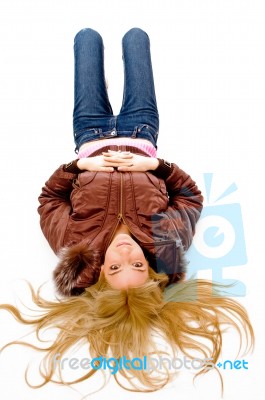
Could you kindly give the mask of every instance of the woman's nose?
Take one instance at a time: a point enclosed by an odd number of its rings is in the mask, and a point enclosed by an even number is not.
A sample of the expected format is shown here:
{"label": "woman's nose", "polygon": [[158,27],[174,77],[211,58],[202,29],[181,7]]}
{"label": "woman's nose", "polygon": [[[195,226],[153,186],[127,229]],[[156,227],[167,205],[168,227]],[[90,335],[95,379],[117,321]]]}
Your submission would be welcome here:
{"label": "woman's nose", "polygon": [[119,247],[118,246],[118,251],[121,253],[127,253],[131,252],[131,246],[127,245],[123,245]]}

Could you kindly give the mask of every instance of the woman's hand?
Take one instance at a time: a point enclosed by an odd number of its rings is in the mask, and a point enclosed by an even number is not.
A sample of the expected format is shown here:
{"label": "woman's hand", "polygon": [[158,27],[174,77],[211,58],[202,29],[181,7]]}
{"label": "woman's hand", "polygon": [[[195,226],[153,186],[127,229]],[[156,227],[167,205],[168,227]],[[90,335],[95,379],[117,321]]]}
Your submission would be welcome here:
{"label": "woman's hand", "polygon": [[119,171],[142,171],[155,170],[158,165],[158,160],[155,158],[138,155],[128,152],[117,151],[113,151],[109,150],[108,152],[103,152],[102,155],[80,159],[77,164],[78,168],[83,170],[94,171],[100,171],[113,172],[115,167]]}
{"label": "woman's hand", "polygon": [[158,166],[159,163],[157,158],[149,157],[135,154],[128,152],[117,152],[108,150],[110,151],[103,153],[105,160],[111,160],[116,163],[117,171],[140,171],[142,172],[150,170],[155,170]]}
{"label": "woman's hand", "polygon": [[103,155],[79,159],[77,163],[78,168],[82,170],[95,171],[100,171],[111,172],[115,170],[113,169],[121,166],[125,167],[132,164],[131,157],[132,159],[132,154],[128,152],[109,151],[109,152],[101,154]]}

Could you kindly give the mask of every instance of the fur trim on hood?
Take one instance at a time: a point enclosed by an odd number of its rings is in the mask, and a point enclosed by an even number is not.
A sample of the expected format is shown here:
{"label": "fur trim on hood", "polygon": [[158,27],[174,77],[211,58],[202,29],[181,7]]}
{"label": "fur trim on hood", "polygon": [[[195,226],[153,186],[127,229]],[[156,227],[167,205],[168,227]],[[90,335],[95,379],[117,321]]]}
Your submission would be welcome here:
{"label": "fur trim on hood", "polygon": [[88,243],[80,243],[71,247],[67,247],[62,249],[59,254],[60,260],[53,273],[53,277],[55,282],[56,288],[59,294],[65,296],[78,295],[82,293],[85,288],[95,283],[98,279],[100,273],[102,262],[102,254],[98,251],[94,251],[88,248]]}

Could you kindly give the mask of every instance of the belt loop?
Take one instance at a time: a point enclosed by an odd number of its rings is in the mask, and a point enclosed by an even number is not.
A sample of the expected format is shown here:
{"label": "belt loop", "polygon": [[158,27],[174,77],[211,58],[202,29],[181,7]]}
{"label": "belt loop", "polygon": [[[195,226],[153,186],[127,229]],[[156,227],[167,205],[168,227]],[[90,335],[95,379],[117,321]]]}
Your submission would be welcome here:
{"label": "belt loop", "polygon": [[133,133],[131,137],[134,138],[136,138],[137,134],[138,131],[139,133],[138,127],[137,125],[134,129]]}
{"label": "belt loop", "polygon": [[95,133],[99,134],[100,138],[104,138],[104,134],[102,133],[102,129],[100,128],[96,129],[95,128]]}

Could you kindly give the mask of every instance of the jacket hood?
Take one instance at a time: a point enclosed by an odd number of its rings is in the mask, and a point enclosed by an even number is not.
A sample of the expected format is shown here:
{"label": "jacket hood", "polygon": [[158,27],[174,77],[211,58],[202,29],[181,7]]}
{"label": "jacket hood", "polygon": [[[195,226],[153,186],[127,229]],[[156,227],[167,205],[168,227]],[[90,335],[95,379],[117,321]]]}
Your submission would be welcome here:
{"label": "jacket hood", "polygon": [[53,277],[56,287],[58,293],[64,296],[78,295],[82,293],[85,288],[95,283],[98,279],[100,272],[103,259],[101,251],[96,251],[89,249],[88,244],[83,242],[70,247],[66,247],[61,250],[59,254],[60,260],[53,273]]}
{"label": "jacket hood", "polygon": [[169,279],[169,284],[177,281],[183,278],[186,272],[187,268],[188,262],[185,256],[185,252],[179,240],[167,240],[165,241],[155,242],[152,244],[142,244],[141,246],[144,252],[145,256],[149,263],[152,268],[158,273],[164,273],[168,275]]}

